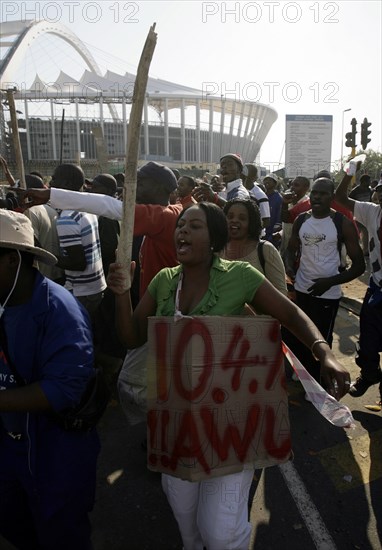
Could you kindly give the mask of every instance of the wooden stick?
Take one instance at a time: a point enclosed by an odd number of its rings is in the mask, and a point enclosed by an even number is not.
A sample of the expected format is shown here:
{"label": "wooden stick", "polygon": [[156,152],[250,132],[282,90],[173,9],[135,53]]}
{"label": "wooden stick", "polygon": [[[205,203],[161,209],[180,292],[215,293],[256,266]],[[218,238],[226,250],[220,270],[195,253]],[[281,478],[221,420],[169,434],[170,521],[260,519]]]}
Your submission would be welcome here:
{"label": "wooden stick", "polygon": [[155,22],[150,29],[142,52],[138,67],[134,88],[132,103],[132,107],[129,119],[128,138],[127,142],[125,166],[125,180],[123,194],[123,213],[119,243],[117,251],[117,261],[126,268],[127,275],[126,288],[131,288],[130,268],[134,228],[137,176],[139,146],[143,107],[146,91],[149,69],[156,44],[157,34],[154,32],[155,28]]}
{"label": "wooden stick", "polygon": [[92,130],[94,139],[95,141],[97,158],[99,165],[100,173],[104,173],[108,172],[108,155],[103,133],[101,126],[95,126]]}
{"label": "wooden stick", "polygon": [[7,93],[7,97],[10,113],[12,132],[13,144],[15,153],[16,167],[16,173],[19,174],[20,188],[26,189],[25,174],[22,151],[21,146],[18,128],[18,124],[16,111],[14,97],[14,90],[8,88]]}

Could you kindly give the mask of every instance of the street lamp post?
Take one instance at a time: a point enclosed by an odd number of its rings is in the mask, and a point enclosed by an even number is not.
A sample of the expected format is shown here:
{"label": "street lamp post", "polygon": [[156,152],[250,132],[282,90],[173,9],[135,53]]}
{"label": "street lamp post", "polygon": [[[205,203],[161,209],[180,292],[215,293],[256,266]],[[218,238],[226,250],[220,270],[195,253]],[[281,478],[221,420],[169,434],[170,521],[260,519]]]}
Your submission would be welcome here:
{"label": "street lamp post", "polygon": [[344,133],[344,113],[349,111],[352,109],[350,108],[349,108],[342,111],[342,122],[341,141],[341,171],[343,168],[343,151]]}

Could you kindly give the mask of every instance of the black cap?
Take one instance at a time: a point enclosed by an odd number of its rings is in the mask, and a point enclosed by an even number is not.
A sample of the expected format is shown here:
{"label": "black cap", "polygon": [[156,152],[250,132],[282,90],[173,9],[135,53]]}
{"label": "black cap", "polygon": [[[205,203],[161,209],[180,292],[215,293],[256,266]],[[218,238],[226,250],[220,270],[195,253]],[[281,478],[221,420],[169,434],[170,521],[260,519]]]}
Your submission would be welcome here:
{"label": "black cap", "polygon": [[159,184],[163,185],[170,193],[176,189],[177,185],[177,180],[172,170],[166,166],[156,162],[149,162],[138,170],[138,177],[143,178],[147,178],[151,179]]}
{"label": "black cap", "polygon": [[117,190],[117,183],[115,177],[110,174],[99,174],[92,180],[91,185],[97,184],[104,187],[108,190],[110,194],[115,194]]}

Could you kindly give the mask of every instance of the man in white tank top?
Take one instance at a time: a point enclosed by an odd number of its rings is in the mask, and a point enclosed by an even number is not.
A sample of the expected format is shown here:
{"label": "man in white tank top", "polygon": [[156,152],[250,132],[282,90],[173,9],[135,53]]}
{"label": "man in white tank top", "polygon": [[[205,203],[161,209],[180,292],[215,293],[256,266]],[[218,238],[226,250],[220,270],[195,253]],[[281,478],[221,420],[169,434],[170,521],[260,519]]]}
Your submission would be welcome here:
{"label": "man in white tank top", "polygon": [[[285,257],[286,273],[294,282],[297,304],[316,324],[330,346],[332,345],[334,323],[338,309],[341,295],[341,284],[348,282],[361,275],[366,267],[354,225],[343,215],[342,220],[342,229],[340,237],[344,244],[351,263],[345,270],[340,270],[339,234],[333,219],[334,211],[329,207],[334,196],[334,184],[329,178],[320,178],[314,182],[310,194],[311,210],[307,213],[300,214],[305,217],[302,223],[296,219],[293,225],[292,232]],[[292,337],[290,342],[294,351],[305,367],[316,380],[320,381],[320,369],[319,364],[305,346],[297,344]]]}

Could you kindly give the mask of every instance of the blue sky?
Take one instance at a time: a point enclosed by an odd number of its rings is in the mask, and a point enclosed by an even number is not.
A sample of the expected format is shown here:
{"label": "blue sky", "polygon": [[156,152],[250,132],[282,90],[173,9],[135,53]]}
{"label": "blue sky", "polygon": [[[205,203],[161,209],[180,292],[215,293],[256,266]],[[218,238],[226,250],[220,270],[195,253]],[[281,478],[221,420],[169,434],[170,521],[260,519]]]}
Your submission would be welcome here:
{"label": "blue sky", "polygon": [[[233,2],[168,1],[112,2],[69,1],[12,2],[2,1],[1,20],[24,19],[45,19],[61,22],[75,32],[89,48],[103,71],[110,69],[116,72],[135,71],[150,26],[155,22],[158,40],[151,66],[150,75],[202,89],[209,83],[220,94],[243,99],[255,90],[259,101],[275,108],[279,117],[269,133],[260,155],[261,162],[277,162],[282,159],[285,136],[285,115],[290,114],[310,114],[333,115],[333,135],[332,162],[340,158],[342,117],[344,116],[345,132],[350,130],[350,119],[355,116],[359,126],[366,116],[372,123],[370,148],[382,151],[381,124],[381,65],[381,19],[381,1],[338,0],[334,2],[306,0],[298,2],[283,1]],[[48,81],[55,80],[61,67],[77,79],[84,70],[72,58],[67,61],[53,51],[46,51],[46,57],[40,56],[22,70],[38,71]]]}

